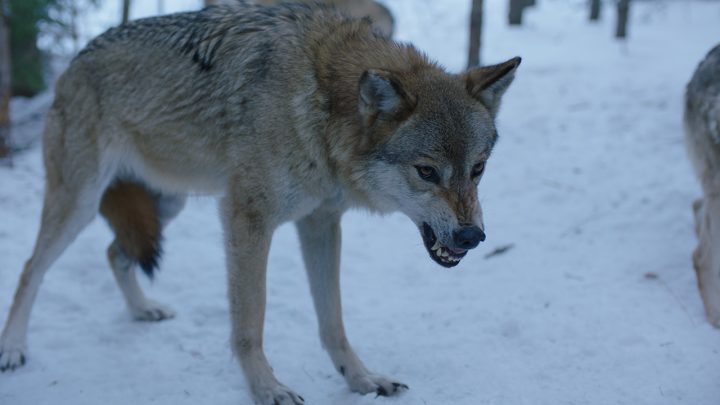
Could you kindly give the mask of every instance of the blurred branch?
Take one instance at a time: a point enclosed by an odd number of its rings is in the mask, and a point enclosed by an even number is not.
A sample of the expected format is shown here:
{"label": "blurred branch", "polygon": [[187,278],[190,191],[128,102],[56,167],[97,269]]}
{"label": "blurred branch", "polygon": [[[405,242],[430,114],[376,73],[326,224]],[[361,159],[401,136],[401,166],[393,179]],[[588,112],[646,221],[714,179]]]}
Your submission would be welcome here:
{"label": "blurred branch", "polygon": [[523,10],[525,6],[525,0],[509,0],[508,15],[508,21],[509,25],[522,25],[522,16]]}
{"label": "blurred branch", "polygon": [[623,39],[627,37],[627,27],[629,16],[630,0],[619,0],[617,4],[617,21],[616,38]]}
{"label": "blurred branch", "polygon": [[129,16],[131,4],[131,0],[123,0],[122,5],[122,18],[121,22],[122,24],[126,24],[129,20]]}
{"label": "blurred branch", "polygon": [[482,34],[483,14],[484,0],[472,0],[472,5],[470,19],[470,31],[468,61],[468,68],[479,66],[481,62],[481,44]]}
{"label": "blurred branch", "polygon": [[[81,22],[84,15],[101,4],[102,0],[49,0],[47,8],[46,15],[39,21],[40,29],[43,38],[49,38],[53,45],[50,47],[45,47],[55,56],[65,56],[69,53],[74,54],[78,52],[85,39],[83,36]],[[66,42],[69,38],[72,48],[68,51]]]}

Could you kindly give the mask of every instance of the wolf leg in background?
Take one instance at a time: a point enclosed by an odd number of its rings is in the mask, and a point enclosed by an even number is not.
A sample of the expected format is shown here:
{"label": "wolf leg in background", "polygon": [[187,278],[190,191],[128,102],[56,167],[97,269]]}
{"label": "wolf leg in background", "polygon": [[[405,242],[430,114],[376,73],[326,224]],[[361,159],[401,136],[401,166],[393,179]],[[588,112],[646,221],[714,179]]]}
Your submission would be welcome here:
{"label": "wolf leg in background", "polygon": [[255,0],[254,3],[265,5],[276,5],[282,2],[290,1],[308,4],[325,4],[336,8],[350,17],[357,18],[369,17],[377,31],[387,38],[391,38],[393,34],[395,22],[393,16],[388,8],[379,2],[371,0]]}
{"label": "wolf leg in background", "polygon": [[720,327],[720,46],[716,46],[699,65],[687,87],[685,111],[685,138],[689,153],[702,187],[703,196],[693,204],[695,228],[699,243],[693,254],[693,263],[697,276],[698,284],[708,320],[714,327]]}
{"label": "wolf leg in background", "polygon": [[43,274],[99,208],[117,235],[107,251],[113,271],[133,317],[155,321],[172,316],[172,311],[145,298],[135,278],[134,263],[151,275],[158,259],[162,226],[182,209],[185,194],[198,193],[218,195],[225,239],[229,305],[232,328],[231,343],[255,402],[264,405],[299,405],[305,400],[277,380],[262,350],[268,253],[275,228],[289,221],[297,224],[323,345],[351,391],[391,396],[407,389],[406,385],[368,370],[350,346],[343,325],[339,284],[340,215],[352,206],[383,213],[401,211],[415,224],[431,260],[449,269],[486,238],[477,190],[498,135],[494,123],[503,94],[513,80],[520,58],[458,74],[449,74],[409,44],[399,44],[379,35],[369,21],[349,19],[326,7],[287,3],[270,8],[240,2],[191,12],[138,20],[109,30],[89,43],[58,80],[43,144],[48,183],[40,237],[23,275],[0,342],[0,369],[13,369],[23,363],[29,314]]}

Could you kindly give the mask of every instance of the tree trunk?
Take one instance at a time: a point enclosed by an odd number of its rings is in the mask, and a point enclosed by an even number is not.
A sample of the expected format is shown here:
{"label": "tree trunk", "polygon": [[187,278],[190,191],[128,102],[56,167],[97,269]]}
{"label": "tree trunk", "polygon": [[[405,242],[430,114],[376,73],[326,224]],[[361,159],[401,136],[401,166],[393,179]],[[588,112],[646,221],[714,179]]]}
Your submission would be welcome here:
{"label": "tree trunk", "polygon": [[122,7],[122,24],[126,24],[129,20],[130,9],[131,5],[131,0],[123,0]]}
{"label": "tree trunk", "polygon": [[600,19],[601,9],[601,1],[599,0],[590,0],[590,14],[589,19],[592,21],[596,21]]}
{"label": "tree trunk", "polygon": [[78,26],[77,22],[79,13],[78,6],[75,2],[68,5],[70,17],[69,35],[70,35],[73,45],[73,53],[76,54],[79,52],[80,48],[79,39]]}
{"label": "tree trunk", "polygon": [[164,0],[158,0],[157,4],[158,14],[160,15],[165,14],[165,11]]}
{"label": "tree trunk", "polygon": [[630,0],[619,0],[617,4],[617,13],[618,17],[617,21],[616,38],[620,38],[623,39],[627,37],[627,27],[629,15]]}
{"label": "tree trunk", "polygon": [[481,52],[482,27],[483,21],[483,0],[472,0],[472,5],[470,19],[470,31],[468,61],[468,68],[479,66],[481,62],[480,54]]}
{"label": "tree trunk", "polygon": [[527,7],[531,7],[536,5],[536,0],[526,0],[525,2],[525,6]]}
{"label": "tree trunk", "polygon": [[221,2],[218,0],[204,0],[204,6],[207,6],[219,4]]}
{"label": "tree trunk", "polygon": [[9,28],[9,4],[8,0],[0,0],[0,158],[4,158],[10,156],[10,148],[9,144],[10,134],[10,124],[9,104],[11,93],[11,70]]}
{"label": "tree trunk", "polygon": [[508,21],[510,25],[522,25],[522,17],[523,11],[526,6],[526,0],[509,0],[509,8]]}

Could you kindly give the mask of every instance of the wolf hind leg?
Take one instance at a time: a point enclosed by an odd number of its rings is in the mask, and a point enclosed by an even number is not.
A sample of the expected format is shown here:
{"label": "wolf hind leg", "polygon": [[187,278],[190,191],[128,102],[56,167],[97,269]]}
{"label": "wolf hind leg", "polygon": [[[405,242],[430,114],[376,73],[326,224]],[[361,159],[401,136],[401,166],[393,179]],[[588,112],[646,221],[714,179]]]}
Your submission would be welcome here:
{"label": "wolf hind leg", "polygon": [[116,282],[122,293],[129,311],[133,319],[141,321],[159,321],[167,319],[172,319],[175,315],[174,311],[170,308],[164,305],[146,297],[141,288],[137,279],[135,269],[135,262],[126,255],[120,247],[117,240],[114,240],[107,249],[107,255]]}
{"label": "wolf hind leg", "polygon": [[172,309],[145,296],[136,278],[136,269],[138,264],[149,277],[153,277],[161,252],[162,228],[180,212],[185,202],[185,197],[177,195],[165,195],[150,190],[142,184],[128,180],[118,180],[104,193],[100,210],[117,236],[107,249],[108,259],[115,279],[122,293],[131,316],[139,321],[159,321],[172,318],[176,315]]}
{"label": "wolf hind leg", "polygon": [[101,179],[97,178],[84,179],[84,184],[78,184],[79,179],[69,183],[55,183],[49,173],[40,227],[33,253],[24,267],[4,329],[0,338],[0,371],[11,370],[24,364],[27,338],[27,332],[31,311],[44,275],[48,269],[75,238],[92,220],[97,210],[102,189],[104,185]]}

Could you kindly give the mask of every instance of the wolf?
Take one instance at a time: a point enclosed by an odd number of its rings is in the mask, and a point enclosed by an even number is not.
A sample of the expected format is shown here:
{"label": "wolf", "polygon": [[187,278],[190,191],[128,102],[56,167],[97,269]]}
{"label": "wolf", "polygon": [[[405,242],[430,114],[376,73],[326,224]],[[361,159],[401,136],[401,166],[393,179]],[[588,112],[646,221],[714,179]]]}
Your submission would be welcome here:
{"label": "wolf", "polygon": [[266,5],[276,5],[284,1],[300,2],[305,4],[320,3],[334,7],[339,10],[354,18],[362,18],[366,17],[370,18],[378,31],[387,38],[391,38],[394,32],[394,27],[395,23],[393,15],[387,7],[382,4],[372,0],[255,0],[256,3]]}
{"label": "wolf", "polygon": [[455,74],[447,72],[411,45],[394,42],[377,33],[369,21],[349,19],[327,8],[288,3],[272,7],[243,3],[208,7],[200,11],[143,19],[113,28],[90,42],[75,58],[56,84],[55,98],[46,120],[43,143],[46,184],[40,228],[32,255],[25,264],[0,341],[0,369],[9,371],[25,363],[27,329],[31,310],[44,273],[99,210],[116,233],[107,253],[114,276],[135,319],[158,320],[173,317],[170,309],[144,296],[133,271],[138,266],[151,276],[158,263],[162,228],[179,213],[189,192],[217,195],[225,243],[232,347],[256,404],[303,404],[303,398],[277,380],[263,352],[263,330],[266,301],[266,268],[272,233],[282,222],[295,221],[319,325],[320,338],[336,369],[354,392],[392,396],[408,388],[404,383],[369,370],[350,347],[343,325],[339,280],[341,215],[354,206],[381,213],[403,211],[416,226],[430,258],[443,267],[453,267],[486,237],[476,190],[498,136],[494,122],[504,93],[513,80],[520,58]]}
{"label": "wolf", "polygon": [[692,256],[694,268],[696,272],[700,292],[704,305],[707,318],[713,326],[720,328],[720,44],[709,52],[706,57],[698,66],[686,88],[684,116],[685,141],[689,155],[702,188],[702,197],[693,203],[695,229],[699,243]]}

